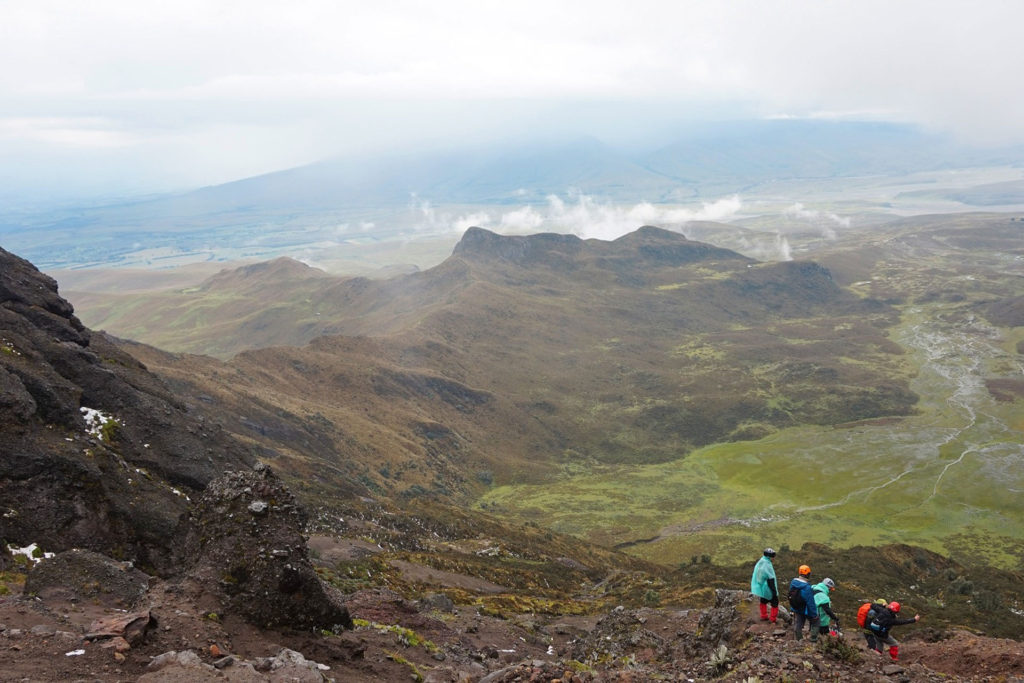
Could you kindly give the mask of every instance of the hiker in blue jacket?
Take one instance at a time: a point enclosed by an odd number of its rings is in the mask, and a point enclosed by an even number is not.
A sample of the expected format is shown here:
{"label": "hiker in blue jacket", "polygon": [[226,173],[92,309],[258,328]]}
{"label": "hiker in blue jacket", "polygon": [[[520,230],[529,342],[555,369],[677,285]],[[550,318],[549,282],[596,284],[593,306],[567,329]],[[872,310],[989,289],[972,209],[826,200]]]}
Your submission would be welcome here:
{"label": "hiker in blue jacket", "polygon": [[[763,555],[755,565],[751,579],[751,592],[759,598],[760,620],[777,623],[779,599],[775,572],[772,561],[776,554],[775,550],[769,547],[763,551]],[[767,606],[770,602],[771,606],[770,616]]]}
{"label": "hiker in blue jacket", "polygon": [[794,614],[794,632],[796,640],[801,640],[804,623],[808,623],[811,641],[816,643],[819,633],[819,618],[812,585],[810,580],[811,568],[807,565],[801,565],[798,570],[798,576],[793,579],[790,584],[788,597]]}

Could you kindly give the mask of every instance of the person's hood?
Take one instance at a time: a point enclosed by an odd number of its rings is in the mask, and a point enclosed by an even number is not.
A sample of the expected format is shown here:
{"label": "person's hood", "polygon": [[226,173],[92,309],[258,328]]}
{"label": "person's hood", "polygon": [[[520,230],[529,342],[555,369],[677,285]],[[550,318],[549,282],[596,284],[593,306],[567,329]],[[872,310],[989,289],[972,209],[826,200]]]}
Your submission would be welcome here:
{"label": "person's hood", "polygon": [[813,591],[818,592],[822,592],[828,595],[829,589],[827,585],[822,582],[812,586]]}

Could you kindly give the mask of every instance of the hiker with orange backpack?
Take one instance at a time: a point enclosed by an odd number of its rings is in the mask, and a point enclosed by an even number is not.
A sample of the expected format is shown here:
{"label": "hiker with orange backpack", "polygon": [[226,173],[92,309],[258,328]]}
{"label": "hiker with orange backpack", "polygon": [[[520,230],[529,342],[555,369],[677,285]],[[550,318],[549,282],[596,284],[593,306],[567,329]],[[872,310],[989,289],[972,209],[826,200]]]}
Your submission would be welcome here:
{"label": "hiker with orange backpack", "polygon": [[791,581],[789,589],[788,597],[794,616],[794,633],[796,641],[802,640],[803,623],[807,622],[810,634],[810,640],[816,643],[819,633],[819,618],[812,585],[810,581],[811,568],[807,565],[801,565],[798,569],[798,576]]}
{"label": "hiker with orange backpack", "polygon": [[[779,601],[776,580],[776,576],[772,561],[776,554],[775,550],[769,547],[764,550],[762,556],[755,565],[751,579],[751,592],[759,598],[760,620],[777,623]],[[770,614],[767,607],[770,602],[771,607]]]}
{"label": "hiker with orange backpack", "polygon": [[885,607],[889,602],[880,597],[873,602],[869,602],[862,604],[857,613],[857,623],[862,629],[869,649],[881,653],[874,633],[869,627],[871,623],[881,608]]}
{"label": "hiker with orange backpack", "polygon": [[890,602],[887,606],[881,607],[869,625],[870,629],[874,634],[878,643],[877,651],[881,653],[885,645],[889,645],[889,653],[892,661],[898,661],[898,642],[890,634],[890,629],[895,626],[910,624],[919,621],[921,615],[917,614],[912,618],[899,620],[898,615],[902,606],[897,602]]}

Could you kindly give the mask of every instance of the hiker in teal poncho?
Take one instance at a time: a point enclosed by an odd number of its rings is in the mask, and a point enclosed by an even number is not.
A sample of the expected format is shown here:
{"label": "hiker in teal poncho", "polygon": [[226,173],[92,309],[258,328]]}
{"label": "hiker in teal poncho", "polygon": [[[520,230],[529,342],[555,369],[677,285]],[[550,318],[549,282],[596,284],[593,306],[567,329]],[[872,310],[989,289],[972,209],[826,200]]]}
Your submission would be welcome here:
{"label": "hiker in teal poncho", "polygon": [[834,613],[831,608],[830,591],[835,589],[835,584],[831,578],[825,578],[822,582],[813,586],[815,601],[818,611],[820,620],[819,627],[819,633],[822,635],[828,635],[832,630],[830,624],[834,621],[836,630],[839,630],[839,619]]}
{"label": "hiker in teal poncho", "polygon": [[[764,621],[770,620],[773,624],[777,622],[779,599],[775,571],[771,560],[776,554],[775,550],[769,547],[763,551],[763,555],[755,565],[751,580],[751,592],[760,599],[760,618]],[[769,616],[767,606],[770,602],[771,611]]]}

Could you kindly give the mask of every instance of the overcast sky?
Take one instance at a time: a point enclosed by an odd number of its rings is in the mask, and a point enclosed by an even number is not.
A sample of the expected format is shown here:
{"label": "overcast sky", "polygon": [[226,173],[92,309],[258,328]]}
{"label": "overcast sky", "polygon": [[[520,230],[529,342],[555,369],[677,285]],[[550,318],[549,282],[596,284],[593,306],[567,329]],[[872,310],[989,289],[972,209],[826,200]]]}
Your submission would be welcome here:
{"label": "overcast sky", "polygon": [[108,191],[158,190],[222,182],[338,154],[539,134],[576,136],[591,133],[617,144],[637,143],[646,133],[701,119],[785,116],[866,118],[916,123],[982,143],[1024,142],[1024,3],[1016,1],[874,0],[593,0],[271,1],[0,0],[0,181],[7,191]]}

